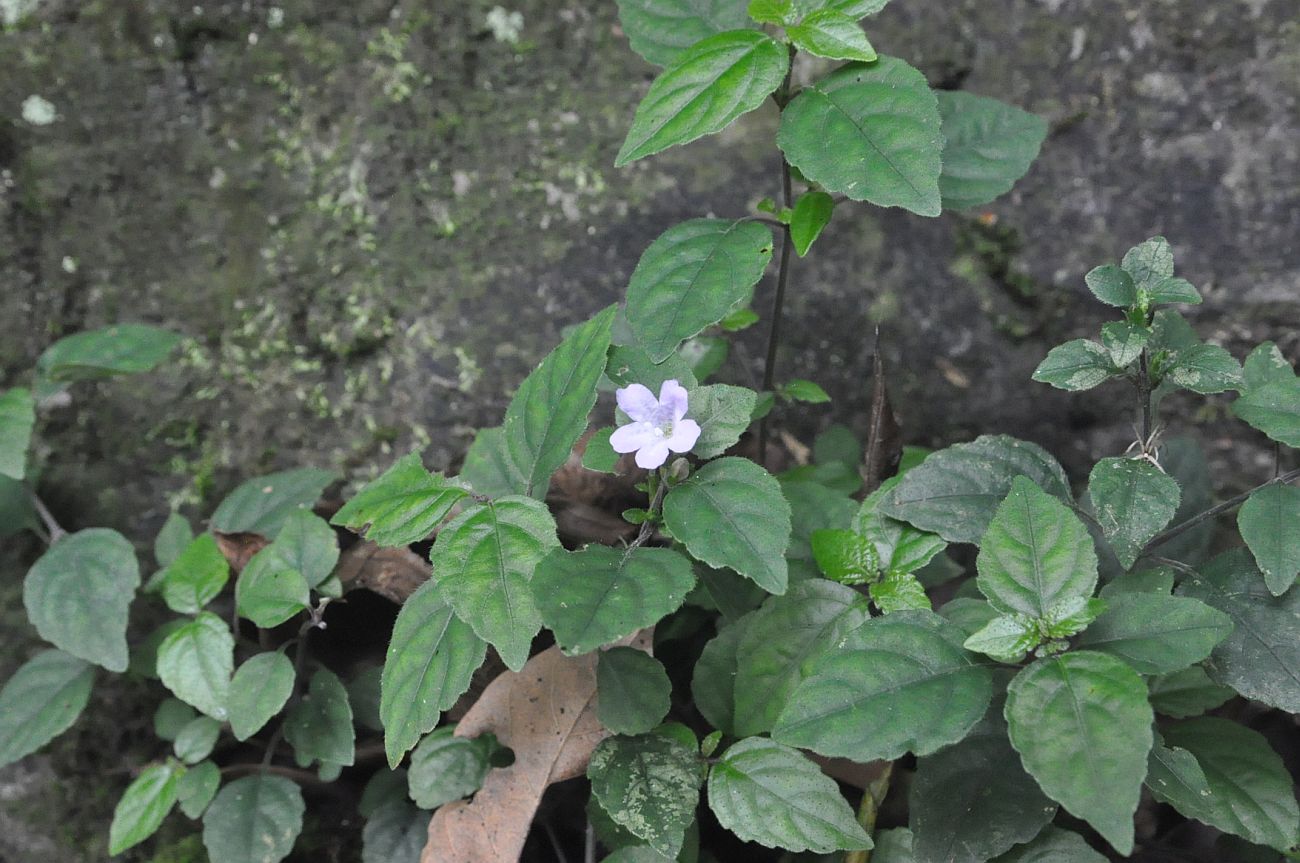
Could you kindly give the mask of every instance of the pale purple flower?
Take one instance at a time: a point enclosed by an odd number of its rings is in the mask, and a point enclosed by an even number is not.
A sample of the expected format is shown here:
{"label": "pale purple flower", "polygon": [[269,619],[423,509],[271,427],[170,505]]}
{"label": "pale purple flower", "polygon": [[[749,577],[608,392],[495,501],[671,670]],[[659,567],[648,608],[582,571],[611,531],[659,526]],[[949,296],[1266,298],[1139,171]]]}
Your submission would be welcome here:
{"label": "pale purple flower", "polygon": [[645,469],[656,469],[666,461],[670,452],[685,453],[694,446],[701,432],[700,426],[694,420],[684,419],[688,409],[688,392],[675,380],[667,380],[662,384],[658,400],[645,385],[635,383],[616,391],[618,407],[633,421],[615,430],[610,439],[611,448],[620,453],[636,452],[635,463]]}

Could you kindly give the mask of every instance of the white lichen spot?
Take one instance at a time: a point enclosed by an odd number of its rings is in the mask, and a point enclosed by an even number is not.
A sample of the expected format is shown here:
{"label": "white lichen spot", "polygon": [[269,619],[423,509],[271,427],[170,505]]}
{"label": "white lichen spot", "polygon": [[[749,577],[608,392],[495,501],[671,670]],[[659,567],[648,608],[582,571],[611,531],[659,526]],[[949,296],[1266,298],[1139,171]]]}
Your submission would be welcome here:
{"label": "white lichen spot", "polygon": [[78,269],[78,262],[74,257],[66,255],[62,258],[61,267],[64,272],[68,274],[75,274]]}
{"label": "white lichen spot", "polygon": [[522,14],[517,11],[508,11],[499,5],[491,9],[486,17],[486,25],[496,40],[503,43],[514,44],[518,42],[524,21]]}
{"label": "white lichen spot", "polygon": [[52,124],[57,118],[57,113],[54,105],[43,97],[34,94],[27,97],[22,104],[22,117],[24,121],[34,126],[44,126]]}

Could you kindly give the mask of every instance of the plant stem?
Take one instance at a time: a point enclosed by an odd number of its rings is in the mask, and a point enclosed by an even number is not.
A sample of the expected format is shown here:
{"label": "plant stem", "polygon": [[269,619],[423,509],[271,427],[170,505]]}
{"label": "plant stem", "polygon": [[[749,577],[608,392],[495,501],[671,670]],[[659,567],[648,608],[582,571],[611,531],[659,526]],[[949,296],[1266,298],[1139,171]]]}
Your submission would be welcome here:
{"label": "plant stem", "polygon": [[51,546],[67,534],[35,491],[29,489],[29,497],[48,534],[47,544]]}
{"label": "plant stem", "polygon": [[1158,534],[1149,541],[1144,548],[1144,552],[1179,535],[1189,529],[1207,520],[1232,509],[1244,502],[1254,493],[1276,483],[1288,483],[1300,478],[1300,467],[1273,478],[1247,491],[1233,497]]}
{"label": "plant stem", "polygon": [[[316,624],[314,619],[310,619],[301,626],[295,648],[293,690],[291,696],[288,701],[287,708],[292,708],[299,700],[301,692],[300,687],[301,679],[306,663],[306,649],[309,634]],[[281,722],[268,742],[262,761],[263,767],[269,768],[279,744],[284,736],[284,731],[287,717]]]}
{"label": "plant stem", "polygon": [[649,540],[654,532],[655,518],[661,508],[668,484],[667,479],[667,473],[661,468],[657,474],[648,474],[648,481],[654,486],[652,490],[653,497],[647,510],[646,518],[642,523],[637,535],[625,550],[625,557]]}
{"label": "plant stem", "polygon": [[1143,349],[1139,362],[1139,375],[1136,383],[1140,404],[1141,426],[1141,440],[1140,445],[1144,451],[1150,440],[1153,422],[1151,397],[1152,391],[1147,351]]}
{"label": "plant stem", "polygon": [[[867,785],[857,815],[857,820],[869,836],[873,835],[879,808],[888,792],[894,763],[888,762],[878,777]],[[870,863],[870,850],[846,851],[843,863]]]}

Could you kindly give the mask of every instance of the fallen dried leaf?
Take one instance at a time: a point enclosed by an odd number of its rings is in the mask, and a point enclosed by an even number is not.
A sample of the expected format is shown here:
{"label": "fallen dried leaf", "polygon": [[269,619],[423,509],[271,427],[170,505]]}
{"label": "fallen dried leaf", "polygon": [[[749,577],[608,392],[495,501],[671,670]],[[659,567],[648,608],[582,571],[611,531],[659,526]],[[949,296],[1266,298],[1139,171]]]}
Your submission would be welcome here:
{"label": "fallen dried leaf", "polygon": [[270,544],[269,540],[259,534],[243,532],[235,533],[224,533],[217,531],[212,531],[219,549],[236,575],[240,573],[254,555]]}
{"label": "fallen dried leaf", "polygon": [[863,471],[865,491],[870,494],[886,479],[896,473],[902,454],[902,443],[901,430],[890,403],[882,360],[879,349],[879,337],[877,333],[877,348],[873,360],[873,390]]}
{"label": "fallen dried leaf", "polygon": [[368,541],[361,541],[343,552],[334,572],[346,590],[366,588],[399,604],[403,603],[416,589],[430,577],[431,569],[429,564],[407,547],[385,548]]}

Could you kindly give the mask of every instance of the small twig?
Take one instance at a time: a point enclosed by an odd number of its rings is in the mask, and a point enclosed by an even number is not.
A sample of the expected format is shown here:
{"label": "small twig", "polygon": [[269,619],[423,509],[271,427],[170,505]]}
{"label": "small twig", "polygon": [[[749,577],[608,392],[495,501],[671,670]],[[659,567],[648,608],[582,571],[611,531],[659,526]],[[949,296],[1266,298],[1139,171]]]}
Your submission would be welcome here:
{"label": "small twig", "polygon": [[637,535],[627,547],[625,551],[624,560],[635,549],[639,547],[649,540],[654,532],[654,524],[655,518],[661,507],[668,485],[666,472],[661,468],[657,477],[653,474],[648,475],[651,481],[657,480],[657,484],[644,520],[641,525]]}
{"label": "small twig", "polygon": [[594,828],[592,823],[589,818],[586,823],[584,839],[584,863],[595,863],[596,845]]}
{"label": "small twig", "polygon": [[[789,226],[783,226],[776,289],[772,306],[769,336],[766,354],[762,389],[766,392],[773,392],[777,354],[780,341],[781,319],[790,270],[792,241]],[[766,462],[770,412],[760,420],[758,450],[760,465]],[[789,162],[782,157],[782,186],[784,206],[789,207],[792,196],[792,177]]]}
{"label": "small twig", "polygon": [[[873,835],[879,808],[888,792],[892,775],[893,762],[886,764],[881,774],[864,789],[863,798],[857,814],[858,822],[869,836]],[[870,863],[870,850],[847,851],[844,856],[844,863]]]}
{"label": "small twig", "polygon": [[[308,636],[317,623],[314,617],[301,625],[295,647],[293,690],[285,709],[290,709],[297,703],[301,696],[300,684],[306,661]],[[281,721],[279,725],[268,742],[261,764],[269,769],[279,744],[283,738],[287,719]]]}
{"label": "small twig", "polygon": [[1256,492],[1268,486],[1278,483],[1288,483],[1300,478],[1300,468],[1298,468],[1277,476],[1247,491],[1233,497],[1158,534],[1147,543],[1143,551],[1152,549],[1207,520],[1230,510],[1244,502]]}
{"label": "small twig", "polygon": [[292,779],[302,784],[323,785],[332,784],[321,779],[315,772],[294,767],[256,763],[249,762],[227,765],[220,768],[221,776],[238,776],[259,773],[264,773],[282,776]]}
{"label": "small twig", "polygon": [[1179,561],[1164,557],[1154,556],[1150,558],[1153,562],[1168,566],[1185,574],[1185,575],[1198,576],[1198,572],[1192,567]]}
{"label": "small twig", "polygon": [[543,828],[550,842],[559,863],[568,863],[567,857],[563,851],[557,836],[551,823],[548,820],[543,822]]}
{"label": "small twig", "polygon": [[29,489],[29,497],[48,534],[47,544],[52,545],[57,542],[67,534],[35,491]]}

